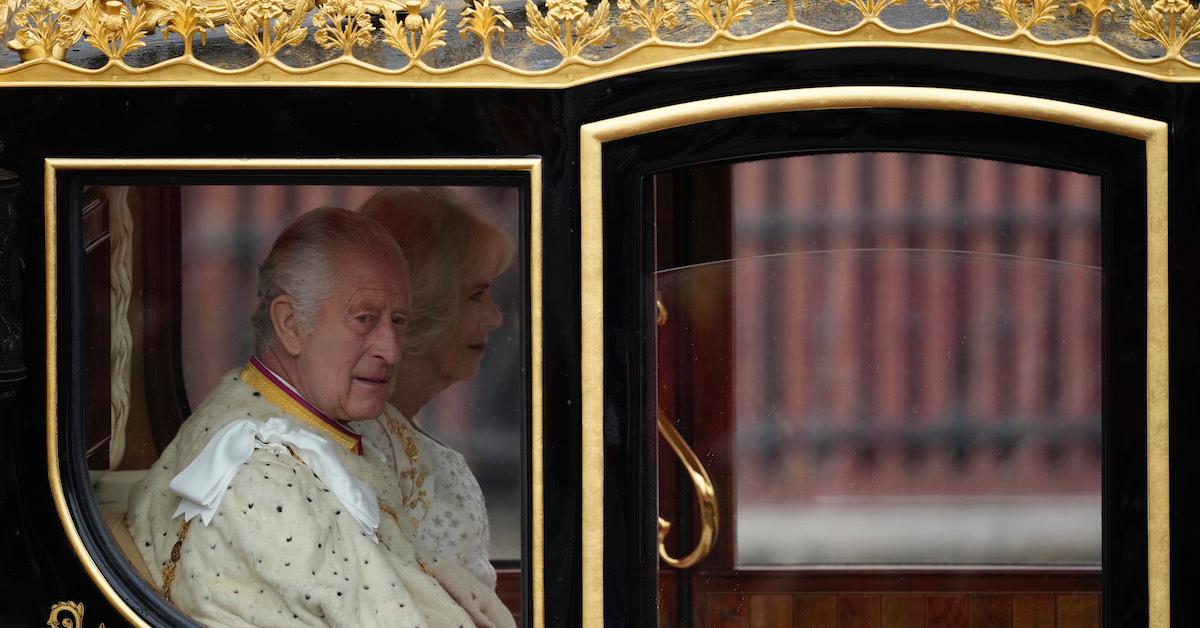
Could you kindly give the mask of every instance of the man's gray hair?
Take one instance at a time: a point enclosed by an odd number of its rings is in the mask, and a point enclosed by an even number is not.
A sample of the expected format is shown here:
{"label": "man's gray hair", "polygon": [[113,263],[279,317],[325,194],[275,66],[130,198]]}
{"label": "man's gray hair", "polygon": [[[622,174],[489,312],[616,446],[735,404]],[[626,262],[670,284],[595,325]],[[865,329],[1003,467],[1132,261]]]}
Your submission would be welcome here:
{"label": "man's gray hair", "polygon": [[254,337],[254,351],[260,355],[267,353],[276,337],[270,313],[271,304],[278,296],[287,295],[294,302],[302,328],[307,334],[315,330],[318,304],[331,294],[337,277],[339,260],[350,255],[358,254],[377,259],[403,276],[404,284],[408,283],[407,263],[401,248],[379,223],[360,214],[339,208],[322,207],[303,214],[295,220],[279,235],[267,257],[258,269],[258,303],[251,319]]}

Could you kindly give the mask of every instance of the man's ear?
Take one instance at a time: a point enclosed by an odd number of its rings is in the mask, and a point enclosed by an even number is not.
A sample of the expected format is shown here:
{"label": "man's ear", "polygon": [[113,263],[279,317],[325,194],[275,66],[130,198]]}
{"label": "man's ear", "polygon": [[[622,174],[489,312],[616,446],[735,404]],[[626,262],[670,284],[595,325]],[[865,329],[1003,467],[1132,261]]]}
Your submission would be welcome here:
{"label": "man's ear", "polygon": [[273,300],[270,305],[270,316],[277,340],[282,348],[290,355],[294,357],[300,354],[304,331],[297,307],[288,295],[280,295]]}

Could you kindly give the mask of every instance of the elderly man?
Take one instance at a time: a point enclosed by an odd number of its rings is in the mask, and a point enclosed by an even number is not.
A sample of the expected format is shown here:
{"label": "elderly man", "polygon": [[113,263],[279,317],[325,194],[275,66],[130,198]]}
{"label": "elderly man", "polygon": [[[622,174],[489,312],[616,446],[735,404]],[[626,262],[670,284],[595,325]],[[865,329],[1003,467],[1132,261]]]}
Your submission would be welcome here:
{"label": "elderly man", "polygon": [[282,232],[259,272],[259,304],[253,318],[257,353],[243,369],[231,371],[189,418],[131,496],[128,518],[129,529],[164,595],[201,623],[215,626],[486,626],[503,606],[486,585],[454,579],[455,600],[438,582],[439,557],[419,556],[410,542],[412,519],[403,508],[407,500],[378,459],[366,452],[349,422],[379,417],[390,393],[392,373],[403,347],[410,297],[403,255],[393,239],[374,221],[346,210],[318,209],[304,215]]}

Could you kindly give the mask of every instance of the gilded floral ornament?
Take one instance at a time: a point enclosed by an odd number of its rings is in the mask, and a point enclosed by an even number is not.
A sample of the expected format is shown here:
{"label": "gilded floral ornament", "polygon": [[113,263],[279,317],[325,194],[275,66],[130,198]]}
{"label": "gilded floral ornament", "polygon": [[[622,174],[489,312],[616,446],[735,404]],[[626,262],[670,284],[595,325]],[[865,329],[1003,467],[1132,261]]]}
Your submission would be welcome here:
{"label": "gilded floral ornament", "polygon": [[462,18],[458,24],[460,35],[464,39],[473,34],[481,41],[483,48],[483,59],[491,59],[491,51],[490,44],[492,36],[496,36],[498,43],[502,45],[506,29],[510,30],[514,27],[504,14],[504,7],[492,5],[491,0],[476,0],[467,5],[462,12]]}
{"label": "gilded floral ornament", "polygon": [[[977,11],[979,7],[979,0],[925,0],[926,5],[932,8],[944,8],[948,13],[948,18],[950,22],[957,22],[957,13],[964,12],[969,13]],[[1107,3],[1110,0],[1102,0]]]}
{"label": "gilded floral ornament", "polygon": [[17,28],[13,40],[8,43],[9,48],[17,51],[23,61],[51,58],[63,59],[67,49],[79,39],[82,30],[77,15],[85,0],[29,0],[19,7],[13,17],[13,27]]}
{"label": "gilded floral ornament", "polygon": [[618,7],[622,10],[617,22],[622,26],[631,31],[645,30],[653,41],[659,39],[658,31],[663,28],[675,28],[679,23],[682,6],[678,0],[618,0]]}
{"label": "gilded floral ornament", "polygon": [[1114,18],[1116,9],[1121,7],[1121,0],[1079,0],[1072,4],[1070,8],[1072,14],[1082,10],[1090,16],[1091,20],[1088,37],[1097,37],[1099,33],[1099,25],[1101,20],[1105,15],[1109,16],[1110,20]]}
{"label": "gilded floral ornament", "polygon": [[[921,48],[967,48],[1001,54],[1054,58],[1166,80],[1200,84],[1200,45],[1200,11],[1185,0],[985,0],[783,0],[788,8],[754,13],[754,29],[741,30],[752,9],[775,0],[616,0],[618,15],[610,15],[610,0],[531,0],[526,0],[524,33],[512,40],[515,20],[494,0],[464,0],[455,38],[448,37],[444,0],[0,0],[0,39],[20,54],[0,58],[0,89],[12,85],[152,85],[161,80],[175,85],[248,84],[301,84],[312,81],[400,86],[445,81],[453,85],[563,87],[668,64],[765,51],[805,50],[857,44]],[[199,60],[192,52],[198,35],[201,45],[214,39],[251,46],[267,64],[247,64],[240,58],[228,63],[222,48]],[[834,32],[818,22],[834,2],[852,6],[864,17],[861,26]],[[277,56],[283,48],[304,44],[339,50],[343,59],[327,62],[310,50],[279,63]],[[363,55],[362,50],[386,45],[399,50],[410,62],[404,69],[381,63],[397,55]],[[964,14],[979,11],[984,5],[997,12],[964,25]],[[622,30],[619,45],[601,47],[614,27]],[[510,46],[503,62],[495,57],[497,42]],[[817,10],[797,20],[797,3]],[[89,50],[66,53],[83,37]],[[178,34],[184,46],[162,43]],[[564,61],[549,69],[546,62],[559,55]],[[1122,22],[1119,29],[1101,23],[1106,19]],[[430,52],[449,48],[432,62]],[[102,64],[104,58],[130,62]],[[162,40],[150,34],[161,28]],[[1051,21],[1055,28],[1038,29]]]}
{"label": "gilded floral ornament", "polygon": [[586,47],[603,43],[607,38],[610,32],[608,21],[610,7],[607,0],[601,0],[592,13],[588,15],[586,0],[546,0],[547,13],[543,14],[532,0],[526,0],[527,32],[531,40],[538,44],[549,45],[562,55],[564,60],[577,56]]}
{"label": "gilded floral ornament", "polygon": [[[84,614],[84,605],[81,603],[66,601],[57,603],[52,605],[46,625],[50,628],[84,628],[82,621]],[[100,623],[98,628],[105,628],[104,623]]]}
{"label": "gilded floral ornament", "polygon": [[417,62],[429,52],[445,45],[445,8],[442,3],[437,6],[430,17],[424,19],[420,12],[429,5],[429,0],[406,0],[404,6],[405,18],[399,22],[395,12],[385,12],[382,27],[387,45],[399,50],[413,62]]}
{"label": "gilded floral ornament", "polygon": [[1140,0],[1129,0],[1131,12],[1131,27],[1134,33],[1143,38],[1153,39],[1163,46],[1168,57],[1178,56],[1185,45],[1200,34],[1200,12],[1186,0],[1158,0],[1149,8],[1145,7]]}
{"label": "gilded floral ornament", "polygon": [[356,46],[365,48],[371,44],[373,27],[370,16],[361,0],[325,0],[312,17],[312,23],[315,28],[314,42],[326,49],[341,49],[345,55],[353,56],[353,50]]}
{"label": "gilded floral ornament", "polygon": [[22,0],[0,0],[0,41],[2,41],[7,32],[8,19],[21,3]]}
{"label": "gilded floral ornament", "polygon": [[193,38],[199,34],[202,45],[205,43],[207,30],[216,28],[212,17],[204,7],[196,5],[190,0],[161,0],[160,5],[167,14],[166,25],[163,31],[164,39],[168,38],[171,32],[178,34],[182,38],[184,45],[184,58],[192,57]]}
{"label": "gilded floral ornament", "polygon": [[[717,31],[726,31],[739,20],[750,15],[751,13],[749,0],[686,0],[689,14],[704,22]],[[846,0],[838,0],[839,4]],[[857,3],[862,0],[853,0]]]}
{"label": "gilded floral ornament", "polygon": [[249,45],[256,51],[261,59],[273,58],[283,48],[300,44],[307,37],[307,28],[301,26],[310,7],[309,0],[252,0],[239,8],[230,0],[225,0],[229,20],[225,26],[227,34],[232,41]]}
{"label": "gilded floral ornament", "polygon": [[79,17],[83,35],[86,42],[102,52],[111,60],[121,60],[128,52],[145,46],[144,36],[167,17],[167,13],[160,9],[144,6],[134,14],[122,0],[88,0],[81,9]]}
{"label": "gilded floral ornament", "polygon": [[[1055,20],[1054,12],[1058,9],[1059,5],[1053,0],[995,0],[993,8],[1009,21],[1016,26],[1018,33],[1028,34],[1029,30],[1035,26]],[[1023,10],[1023,6],[1029,7]]]}

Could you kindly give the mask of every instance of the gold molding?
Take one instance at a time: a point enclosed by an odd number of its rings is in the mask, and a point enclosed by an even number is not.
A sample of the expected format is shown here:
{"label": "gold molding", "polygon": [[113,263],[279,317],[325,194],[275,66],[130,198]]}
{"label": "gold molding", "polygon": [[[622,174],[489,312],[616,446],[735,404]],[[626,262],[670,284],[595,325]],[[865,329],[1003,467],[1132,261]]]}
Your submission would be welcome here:
{"label": "gold molding", "polygon": [[[707,0],[689,0],[687,15],[669,0],[635,6],[625,0],[618,15],[610,15],[606,0],[590,14],[576,11],[579,0],[549,0],[550,13],[576,19],[554,20],[535,6],[521,43],[508,45],[522,53],[543,44],[560,52],[555,66],[545,69],[520,68],[495,57],[493,49],[504,45],[503,10],[486,0],[467,0],[471,14],[464,13],[457,26],[459,39],[482,38],[481,56],[447,67],[427,63],[425,53],[448,42],[444,3],[437,4],[429,18],[417,12],[428,0],[409,0],[403,25],[392,15],[394,36],[337,45],[345,49],[394,46],[410,61],[401,68],[386,68],[348,54],[299,68],[280,61],[277,52],[323,30],[315,23],[311,35],[293,19],[301,8],[289,9],[278,16],[279,29],[252,33],[237,22],[215,26],[205,0],[154,0],[170,8],[126,14],[124,39],[108,31],[106,37],[89,36],[109,61],[102,68],[88,69],[62,61],[63,40],[85,36],[75,13],[102,0],[35,0],[57,6],[66,26],[40,39],[53,39],[48,52],[44,43],[19,43],[21,30],[14,23],[12,44],[41,52],[14,66],[0,68],[0,87],[77,86],[266,86],[563,88],[661,67],[711,59],[776,52],[860,47],[907,48],[981,52],[1060,61],[1123,72],[1169,82],[1200,82],[1200,64],[1183,56],[1183,48],[1200,35],[1200,12],[1179,0],[1143,4],[1144,0],[1130,0],[1129,10],[1117,14],[1106,0],[1078,0],[1073,3],[1036,0],[1028,11],[1021,0],[994,0],[991,6],[1012,31],[988,32],[963,23],[959,14],[978,10],[978,0],[926,0],[932,23],[913,28],[892,27],[881,13],[891,0],[810,0],[851,5],[861,21],[841,30],[830,30],[796,21],[794,0],[787,0],[787,16],[773,23],[773,14],[742,29],[748,7],[726,14],[709,14]],[[197,59],[192,52],[193,35],[212,35],[218,27],[235,31],[233,44],[243,40],[254,49],[258,60],[246,67],[227,70]],[[153,18],[167,21],[164,34],[184,38],[183,53],[143,68],[125,64],[126,50],[150,44],[145,36]],[[658,30],[668,9],[674,21],[692,20],[680,28],[712,27],[711,35],[702,41],[676,41]],[[608,52],[597,47],[612,30],[623,29],[628,41]],[[362,11],[321,6],[315,13],[360,16]],[[1138,57],[1127,52],[1151,44],[1159,47]],[[1087,30],[1088,35],[1060,37],[1074,26]],[[1100,19],[1107,13],[1115,27],[1100,31]],[[495,44],[479,32],[499,34]],[[496,17],[485,24],[480,14]],[[342,6],[349,0],[325,0]],[[1055,31],[1044,31],[1052,20]]]}
{"label": "gold molding", "polygon": [[1170,624],[1169,438],[1168,271],[1168,126],[1165,122],[1062,101],[1000,93],[937,88],[888,86],[845,86],[777,91],[694,101],[593,122],[580,127],[581,348],[582,434],[582,613],[584,626],[604,625],[604,524],[603,255],[602,146],[607,142],[708,121],[783,112],[881,107],[935,110],[973,111],[1071,125],[1142,140],[1147,150],[1147,330],[1146,343],[1147,497],[1149,624],[1152,628],[1167,628]]}
{"label": "gold molding", "polygon": [[48,476],[55,508],[72,547],[88,574],[110,603],[132,624],[141,628],[150,628],[116,592],[100,570],[83,543],[66,500],[62,484],[58,454],[58,321],[57,172],[94,170],[117,171],[159,170],[164,171],[240,171],[263,170],[308,171],[336,170],[414,172],[433,171],[524,172],[529,178],[529,284],[531,375],[531,479],[531,565],[522,566],[530,571],[532,608],[524,612],[531,614],[533,628],[545,628],[545,548],[543,446],[543,373],[542,216],[542,160],[538,157],[523,158],[339,159],[254,159],[220,158],[179,159],[49,158],[45,160],[44,196],[46,321],[46,408]]}

